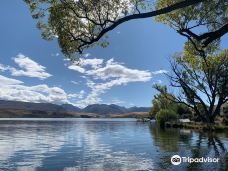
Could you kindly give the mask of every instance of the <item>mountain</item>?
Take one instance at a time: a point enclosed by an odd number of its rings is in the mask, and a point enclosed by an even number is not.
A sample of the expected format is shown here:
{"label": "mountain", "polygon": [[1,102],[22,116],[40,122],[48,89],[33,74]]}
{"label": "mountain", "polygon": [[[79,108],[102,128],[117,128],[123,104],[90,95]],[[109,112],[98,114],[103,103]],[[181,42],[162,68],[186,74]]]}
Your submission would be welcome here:
{"label": "mountain", "polygon": [[49,118],[56,117],[131,117],[129,116],[134,117],[138,115],[147,115],[150,109],[149,107],[135,107],[127,108],[113,104],[108,105],[106,104],[97,104],[89,105],[83,109],[81,109],[70,104],[56,105],[57,104],[45,103],[34,103],[28,102],[10,101],[0,100],[0,117],[35,117],[40,118],[51,117]]}
{"label": "mountain", "polygon": [[87,112],[90,113],[103,114],[101,115],[106,114],[123,114],[137,112],[149,112],[150,108],[148,107],[135,107],[127,108],[123,107],[113,104],[109,105],[105,104],[92,104],[94,105],[90,105],[80,111],[87,113]]}
{"label": "mountain", "polygon": [[129,108],[128,107],[128,112],[149,112],[150,111],[150,107],[135,107],[137,106]]}
{"label": "mountain", "polygon": [[78,107],[74,106],[70,104],[65,104],[61,105],[63,108],[69,111],[78,112],[82,112],[82,110]]}
{"label": "mountain", "polygon": [[[81,109],[76,107],[66,104],[68,105],[61,105],[63,106],[47,103],[32,103],[28,102],[10,101],[0,100],[0,118],[60,118],[75,117],[79,118],[84,117],[100,117],[96,114],[92,113],[83,113],[71,111],[74,110],[72,109],[76,110]],[[70,108],[73,110],[68,110]]]}
{"label": "mountain", "polygon": [[49,103],[36,103],[26,102],[14,101],[10,101],[0,100],[0,109],[13,109],[30,110],[38,110],[52,112],[62,112],[66,110],[66,109],[61,106]]}
{"label": "mountain", "polygon": [[94,105],[90,105],[86,107],[83,109],[81,110],[86,113],[90,113],[103,114],[101,115],[106,114],[120,114],[127,113],[127,109],[123,107],[121,107],[117,105],[111,104],[112,105],[102,104],[92,104]]}

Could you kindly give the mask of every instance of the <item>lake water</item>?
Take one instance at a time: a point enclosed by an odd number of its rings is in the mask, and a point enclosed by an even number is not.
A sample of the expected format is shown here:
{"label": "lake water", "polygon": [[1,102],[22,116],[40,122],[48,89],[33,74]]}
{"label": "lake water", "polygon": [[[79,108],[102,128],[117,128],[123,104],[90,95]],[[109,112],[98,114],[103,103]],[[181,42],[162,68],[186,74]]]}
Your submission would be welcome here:
{"label": "lake water", "polygon": [[[0,119],[0,170],[8,171],[31,171],[35,170],[40,171],[124,171],[165,170],[190,170],[194,171],[201,170],[228,170],[228,159],[227,155],[228,143],[228,133],[223,133],[209,134],[205,132],[197,132],[189,130],[171,129],[163,130],[154,124],[137,122],[133,119],[13,119],[15,120]],[[177,166],[171,165],[170,158],[176,154],[188,157],[219,157],[219,163],[182,163]]]}

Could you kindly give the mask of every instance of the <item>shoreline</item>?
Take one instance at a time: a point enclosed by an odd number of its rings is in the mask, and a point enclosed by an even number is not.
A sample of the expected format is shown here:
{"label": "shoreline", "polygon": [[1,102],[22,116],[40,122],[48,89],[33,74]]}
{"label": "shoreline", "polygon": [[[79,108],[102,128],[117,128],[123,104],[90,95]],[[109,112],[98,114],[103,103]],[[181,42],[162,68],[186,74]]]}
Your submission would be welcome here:
{"label": "shoreline", "polygon": [[228,130],[228,125],[218,124],[213,124],[207,125],[206,123],[198,122],[191,122],[187,123],[177,122],[166,122],[165,125],[166,128],[180,128],[191,129],[198,130],[209,131],[213,131],[218,132]]}

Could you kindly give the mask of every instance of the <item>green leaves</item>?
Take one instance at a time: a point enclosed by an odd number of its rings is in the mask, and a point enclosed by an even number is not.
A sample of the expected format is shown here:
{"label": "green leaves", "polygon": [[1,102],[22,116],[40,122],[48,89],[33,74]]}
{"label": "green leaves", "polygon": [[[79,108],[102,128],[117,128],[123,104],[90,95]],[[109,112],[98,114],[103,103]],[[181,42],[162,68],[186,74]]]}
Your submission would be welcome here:
{"label": "green leaves", "polygon": [[153,85],[153,89],[154,87],[158,92],[159,90],[159,94],[155,96],[154,97],[153,101],[152,102],[152,108],[150,112],[150,116],[152,117],[156,117],[154,116],[162,109],[171,109],[175,111],[176,109],[176,104],[172,101],[174,101],[174,98],[172,94],[168,93],[167,88],[166,86],[162,86],[158,84],[154,84],[156,85]]}
{"label": "green leaves", "polygon": [[[228,23],[228,9],[227,11],[228,4],[228,0],[206,0],[202,2],[195,5],[189,6],[184,9],[176,10],[166,14],[161,15],[156,17],[156,21],[166,24],[175,29],[180,34],[186,37],[190,42],[195,44],[195,48],[198,48],[198,50],[202,50],[210,44],[214,42],[214,40],[218,40],[224,34],[222,30]],[[156,5],[156,9],[160,9],[174,4],[181,1],[179,0],[158,0]]]}
{"label": "green leaves", "polygon": [[[141,10],[146,10],[147,6],[145,4],[143,0],[100,0],[96,1],[92,0],[77,0],[79,1],[71,0],[24,0],[29,5],[31,13],[33,18],[38,20],[37,26],[42,32],[42,38],[50,40],[57,36],[58,41],[63,53],[67,55],[73,54],[78,52],[80,53],[84,48],[88,48],[94,45],[93,43],[98,41],[100,39],[99,35],[104,29],[108,27],[120,18],[130,14],[137,13]],[[105,40],[105,36],[101,41],[96,44],[102,47],[107,47],[109,43]]]}
{"label": "green leaves", "polygon": [[212,43],[208,47],[204,49],[203,53],[196,48],[201,45],[194,44],[189,41],[185,43],[184,52],[183,54],[175,54],[173,57],[173,61],[171,64],[173,72],[173,76],[170,76],[171,81],[171,85],[175,85],[175,87],[180,87],[182,93],[180,97],[176,96],[180,103],[183,103],[191,106],[197,116],[201,118],[203,121],[207,121],[213,122],[216,115],[218,115],[218,110],[214,110],[216,104],[220,109],[220,106],[227,101],[228,93],[228,50],[219,50],[217,42]]}
{"label": "green leaves", "polygon": [[[225,0],[207,0],[205,1],[196,5],[187,7],[184,9],[176,10],[167,14],[161,15],[155,18],[159,22],[161,22],[167,24],[177,30],[182,29],[190,28],[195,26],[196,25],[205,25],[208,29],[213,30],[217,29],[217,28],[221,27],[222,24],[227,22],[227,16],[228,12],[227,10],[228,2]],[[181,1],[182,0],[158,0],[157,4],[156,5],[156,9],[160,9],[171,5]]]}

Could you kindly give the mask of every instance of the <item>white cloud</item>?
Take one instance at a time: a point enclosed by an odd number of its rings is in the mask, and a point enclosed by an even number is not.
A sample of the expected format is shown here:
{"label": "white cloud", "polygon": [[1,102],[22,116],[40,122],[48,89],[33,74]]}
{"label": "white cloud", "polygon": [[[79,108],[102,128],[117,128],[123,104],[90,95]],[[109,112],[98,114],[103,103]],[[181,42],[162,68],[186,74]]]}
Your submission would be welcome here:
{"label": "white cloud", "polygon": [[72,65],[68,66],[69,69],[74,70],[81,73],[85,73],[85,69],[80,66],[75,64],[76,65]]}
{"label": "white cloud", "polygon": [[110,78],[121,78],[121,81],[124,82],[129,83],[127,82],[144,81],[149,81],[152,77],[151,73],[148,71],[139,70],[135,69],[131,69],[124,66],[116,62],[115,63],[113,59],[111,59],[106,62],[106,66],[98,68],[99,69],[94,70],[90,70],[86,72],[88,76],[89,75],[94,76],[94,78],[104,80],[106,80]]}
{"label": "white cloud", "polygon": [[157,81],[159,85],[160,84],[162,83],[162,80],[159,80]]}
{"label": "white cloud", "polygon": [[86,58],[92,55],[90,53],[86,53],[82,55]]}
{"label": "white cloud", "polygon": [[51,76],[53,76],[45,71],[46,68],[43,66],[34,61],[28,57],[27,57],[22,54],[18,54],[14,59],[13,57],[14,62],[22,69],[18,69],[11,67],[9,69],[11,73],[11,75],[16,76],[22,76],[33,77],[41,79],[45,79]]}
{"label": "white cloud", "polygon": [[70,82],[73,84],[78,85],[79,83],[80,82],[72,81]]}
{"label": "white cloud", "polygon": [[75,98],[82,99],[84,97],[85,93],[85,92],[86,91],[82,90],[77,94],[68,94],[68,98]]}
{"label": "white cloud", "polygon": [[125,104],[127,102],[117,99],[119,98],[114,98],[114,100],[113,98],[109,104]]}
{"label": "white cloud", "polygon": [[94,58],[92,59],[81,59],[81,65],[84,66],[90,65],[93,69],[96,69],[102,66],[100,65],[103,64],[103,59],[100,59]]}
{"label": "white cloud", "polygon": [[159,74],[164,74],[169,72],[166,70],[160,70],[152,72],[152,74],[156,75]]}
{"label": "white cloud", "polygon": [[68,103],[67,95],[63,89],[56,87],[48,87],[48,86],[44,84],[42,85],[38,85],[29,87],[29,86],[20,85],[16,85],[0,86],[2,91],[1,90],[0,95],[1,99],[7,100],[31,102],[40,103],[50,103],[59,104]]}
{"label": "white cloud", "polygon": [[[6,85],[4,86],[13,85],[18,85],[23,83],[23,82],[19,80],[13,79],[0,75],[0,86]],[[3,91],[2,89],[1,91]]]}
{"label": "white cloud", "polygon": [[0,64],[0,71],[4,71],[5,69],[4,65]]}
{"label": "white cloud", "polygon": [[56,86],[52,87],[47,86],[49,85],[43,84],[32,86],[28,86],[24,85],[22,81],[10,78],[0,75],[0,90],[1,88],[0,94],[0,98],[4,100],[23,101],[27,102],[44,103],[50,103],[59,104],[70,103],[72,104],[69,99],[73,97],[78,98],[83,98],[83,94],[86,92],[82,91],[77,94],[67,94],[64,90]]}
{"label": "white cloud", "polygon": [[[153,75],[165,73],[168,71],[162,70],[152,72],[145,70],[141,70],[129,68],[125,66],[121,63],[115,62],[113,58],[105,62],[101,59],[93,58],[95,59],[82,59],[80,66],[75,63],[67,67],[70,69],[82,73],[81,77],[86,80],[86,84],[91,90],[87,95],[83,89],[77,93],[66,93],[62,88],[55,86],[51,87],[45,84],[43,84],[32,86],[26,86],[22,81],[10,78],[0,75],[0,90],[1,88],[0,97],[1,99],[10,100],[15,100],[19,101],[53,103],[58,104],[69,103],[80,107],[84,107],[88,105],[102,102],[101,94],[105,93],[113,87],[118,86],[126,85],[133,82],[145,82],[150,81]],[[22,69],[20,70],[16,69],[12,67],[0,65],[0,70],[2,71],[9,70],[13,76],[25,75],[23,76],[37,77],[41,79],[44,79],[50,76],[50,74],[46,73],[45,68],[29,58],[19,53],[14,59],[15,63]],[[119,100],[117,101],[113,101],[113,103],[123,103]],[[74,84],[78,84],[78,82],[72,81],[70,82]]]}
{"label": "white cloud", "polygon": [[9,70],[9,67],[2,64],[0,64],[0,71],[4,72],[5,71]]}
{"label": "white cloud", "polygon": [[[86,84],[91,90],[91,92],[83,99],[77,102],[76,103],[77,106],[84,107],[90,104],[99,103],[103,100],[99,97],[99,96],[104,93],[108,90],[115,86],[127,85],[128,83],[133,82],[144,82],[149,81],[152,77],[152,73],[148,71],[143,70],[131,69],[124,66],[120,63],[114,61],[114,59],[110,59],[105,64],[102,59],[93,58],[95,59],[90,59],[82,60],[80,67],[81,71],[83,68],[83,72],[84,76],[81,76],[87,80]],[[93,77],[91,78],[95,80],[99,80],[102,82],[97,83],[90,79],[88,79],[88,77]],[[73,68],[78,65],[73,64],[68,67],[70,69],[74,69]],[[91,65],[91,69],[87,69],[86,67],[87,65]],[[79,70],[79,69],[78,68],[73,70]]]}
{"label": "white cloud", "polygon": [[78,63],[78,61],[67,67],[70,68],[68,69],[74,70],[81,73],[85,73],[86,69],[82,67],[89,66],[93,69],[97,69],[97,68],[101,67],[102,63],[103,63],[103,59],[100,59],[94,58],[92,59],[80,59]]}

